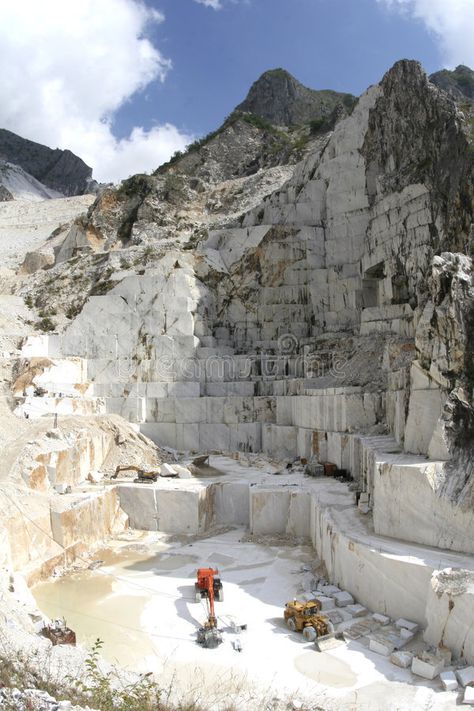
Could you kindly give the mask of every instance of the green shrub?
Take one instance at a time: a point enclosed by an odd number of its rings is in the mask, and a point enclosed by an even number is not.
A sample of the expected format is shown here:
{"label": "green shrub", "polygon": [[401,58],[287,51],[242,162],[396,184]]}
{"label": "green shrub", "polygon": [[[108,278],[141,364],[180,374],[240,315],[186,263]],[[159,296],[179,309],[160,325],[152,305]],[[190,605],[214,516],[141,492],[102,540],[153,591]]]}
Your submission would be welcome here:
{"label": "green shrub", "polygon": [[310,127],[310,132],[313,136],[319,132],[324,129],[326,123],[326,119],[324,117],[320,117],[310,121],[309,125]]}
{"label": "green shrub", "polygon": [[78,303],[74,303],[76,304],[72,304],[67,308],[66,312],[66,316],[68,319],[72,319],[76,317],[80,312],[82,309],[82,305]]}
{"label": "green shrub", "polygon": [[115,286],[115,282],[111,280],[107,279],[105,280],[101,280],[96,282],[93,286],[89,292],[89,296],[98,295],[104,295]]}
{"label": "green shrub", "polygon": [[150,193],[153,190],[155,183],[152,177],[143,173],[134,175],[123,181],[117,191],[118,196],[133,197],[137,196],[144,197]]}
{"label": "green shrub", "polygon": [[55,330],[56,326],[52,319],[48,317],[43,317],[40,321],[36,322],[35,327],[38,330],[40,330],[44,332],[50,332]]}
{"label": "green shrub", "polygon": [[161,690],[149,674],[141,675],[137,681],[117,687],[113,682],[113,673],[104,673],[100,668],[100,650],[104,644],[98,638],[85,662],[86,672],[84,679],[79,680],[69,677],[68,681],[75,690],[78,700],[83,704],[91,705],[103,711],[158,711],[161,707]]}
{"label": "green shrub", "polygon": [[185,196],[185,182],[182,176],[172,172],[167,174],[162,191],[162,195],[165,200],[173,204],[181,202]]}

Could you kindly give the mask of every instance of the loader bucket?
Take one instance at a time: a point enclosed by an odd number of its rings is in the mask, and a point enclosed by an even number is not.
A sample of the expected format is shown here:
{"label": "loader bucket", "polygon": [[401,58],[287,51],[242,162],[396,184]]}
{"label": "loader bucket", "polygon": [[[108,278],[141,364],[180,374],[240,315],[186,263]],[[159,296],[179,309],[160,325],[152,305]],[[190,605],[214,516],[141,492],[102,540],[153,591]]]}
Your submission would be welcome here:
{"label": "loader bucket", "polygon": [[205,648],[212,649],[218,647],[223,641],[221,632],[216,628],[207,628],[203,627],[198,630],[197,637],[197,643]]}
{"label": "loader bucket", "polygon": [[332,649],[338,646],[344,642],[344,636],[342,632],[333,633],[335,632],[316,638],[315,642],[315,646],[317,651],[322,652]]}

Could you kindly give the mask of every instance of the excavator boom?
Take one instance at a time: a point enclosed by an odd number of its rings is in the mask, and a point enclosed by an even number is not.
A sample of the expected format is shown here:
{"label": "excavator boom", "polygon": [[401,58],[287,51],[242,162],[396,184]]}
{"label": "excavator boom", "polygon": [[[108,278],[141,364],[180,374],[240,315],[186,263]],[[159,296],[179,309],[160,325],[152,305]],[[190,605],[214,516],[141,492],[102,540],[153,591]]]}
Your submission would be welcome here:
{"label": "excavator boom", "polygon": [[135,481],[145,482],[156,481],[159,475],[159,471],[146,471],[135,465],[117,465],[114,475],[110,478],[115,479],[121,471],[134,471],[137,473],[137,477]]}
{"label": "excavator boom", "polygon": [[203,597],[207,598],[208,604],[208,617],[206,623],[198,630],[198,643],[207,648],[212,648],[217,646],[222,642],[222,638],[217,626],[217,619],[215,613],[215,600],[223,600],[222,584],[218,576],[218,570],[210,568],[202,568],[197,571],[197,582],[195,583],[196,599],[198,602]]}

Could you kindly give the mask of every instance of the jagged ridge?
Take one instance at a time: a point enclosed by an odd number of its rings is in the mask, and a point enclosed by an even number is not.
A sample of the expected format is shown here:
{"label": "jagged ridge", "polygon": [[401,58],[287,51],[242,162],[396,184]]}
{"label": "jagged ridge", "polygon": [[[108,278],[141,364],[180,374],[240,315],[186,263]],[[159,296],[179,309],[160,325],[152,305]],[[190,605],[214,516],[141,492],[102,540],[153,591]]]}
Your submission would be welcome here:
{"label": "jagged ridge", "polygon": [[249,112],[271,122],[276,125],[289,126],[300,125],[315,120],[328,117],[333,112],[337,105],[341,104],[349,109],[354,105],[356,98],[352,94],[338,92],[331,90],[314,90],[306,87],[285,70],[280,68],[267,71],[253,84],[245,100],[236,107],[236,111]]}
{"label": "jagged ridge", "polygon": [[0,129],[0,159],[18,165],[35,178],[48,187],[67,196],[80,195],[90,191],[92,175],[92,170],[84,161],[69,150],[53,149],[21,137],[14,133],[5,129]]}

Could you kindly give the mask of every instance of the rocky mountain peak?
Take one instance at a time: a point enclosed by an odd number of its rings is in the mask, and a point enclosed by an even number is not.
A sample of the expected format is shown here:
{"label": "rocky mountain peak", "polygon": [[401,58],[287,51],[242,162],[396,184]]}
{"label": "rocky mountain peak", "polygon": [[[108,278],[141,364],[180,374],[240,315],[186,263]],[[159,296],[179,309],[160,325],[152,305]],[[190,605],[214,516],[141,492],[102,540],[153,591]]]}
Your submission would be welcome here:
{"label": "rocky mountain peak", "polygon": [[350,94],[327,90],[314,90],[307,87],[302,84],[286,70],[277,68],[265,72],[251,87],[246,99],[236,107],[236,111],[248,112],[258,116],[276,125],[290,126],[303,124],[312,120],[329,116],[338,104],[342,103],[348,108],[352,106],[356,99]]}
{"label": "rocky mountain peak", "polygon": [[92,169],[84,161],[69,150],[53,149],[41,144],[31,141],[5,129],[0,129],[0,159],[9,163],[19,166],[30,175],[48,188],[67,196],[79,195],[91,192],[96,184],[92,179]]}
{"label": "rocky mountain peak", "polygon": [[430,81],[448,93],[455,101],[461,101],[467,99],[474,100],[474,71],[465,65],[459,65],[452,71],[444,69],[435,73],[430,76]]}

